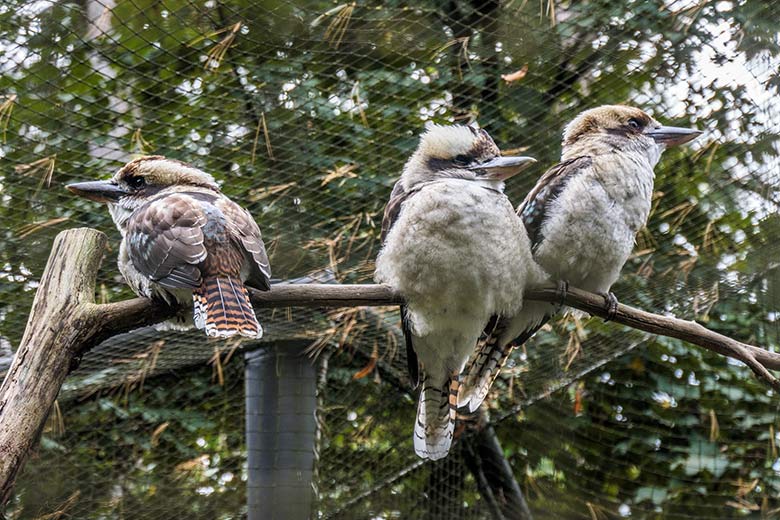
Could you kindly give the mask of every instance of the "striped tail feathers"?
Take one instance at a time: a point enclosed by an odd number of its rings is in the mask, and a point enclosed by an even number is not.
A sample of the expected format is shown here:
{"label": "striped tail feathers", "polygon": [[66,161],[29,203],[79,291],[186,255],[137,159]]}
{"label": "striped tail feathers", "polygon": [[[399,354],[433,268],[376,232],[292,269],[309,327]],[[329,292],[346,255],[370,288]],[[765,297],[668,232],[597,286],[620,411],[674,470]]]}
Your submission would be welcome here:
{"label": "striped tail feathers", "polygon": [[506,333],[507,321],[493,317],[477,345],[477,354],[466,370],[467,374],[458,399],[458,407],[467,407],[470,413],[475,412],[487,396],[491,388],[514,348],[525,343],[550,319],[548,315],[541,322],[524,330],[518,337],[511,341],[501,340]]}
{"label": "striped tail feathers", "polygon": [[424,377],[418,403],[418,409],[413,438],[415,451],[419,457],[424,459],[437,460],[446,456],[449,452],[453,438],[456,414],[457,400],[460,384],[460,375],[452,374],[441,387],[428,377]]}
{"label": "striped tail feathers", "polygon": [[498,336],[494,334],[489,334],[485,337],[479,339],[477,346],[477,354],[467,369],[467,374],[458,399],[458,407],[467,407],[470,413],[475,412],[487,396],[492,385],[506,362],[516,343],[512,342],[502,345],[498,344]]}
{"label": "striped tail feathers", "polygon": [[200,286],[193,291],[194,312],[193,319],[196,328],[204,330],[209,337],[228,338],[237,335],[258,339],[262,337],[263,330],[256,318],[247,290],[239,278],[228,276],[218,276],[220,277],[205,278]]}

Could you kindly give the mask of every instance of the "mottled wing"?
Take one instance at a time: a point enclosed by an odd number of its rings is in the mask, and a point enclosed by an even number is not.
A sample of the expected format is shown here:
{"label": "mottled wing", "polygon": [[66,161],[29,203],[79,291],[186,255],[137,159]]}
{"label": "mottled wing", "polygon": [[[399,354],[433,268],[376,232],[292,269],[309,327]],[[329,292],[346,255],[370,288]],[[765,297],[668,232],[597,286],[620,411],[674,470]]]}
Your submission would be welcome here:
{"label": "mottled wing", "polygon": [[[381,232],[381,242],[384,243],[390,230],[399,217],[403,203],[416,193],[416,191],[409,192],[405,191],[400,180],[395,184],[388,202],[384,211]],[[410,321],[408,317],[408,311],[406,305],[401,305],[400,309],[402,321],[402,329],[406,345],[407,365],[410,379],[413,389],[419,385],[419,362],[413,346],[413,338]]]}
{"label": "mottled wing", "polygon": [[402,204],[417,191],[406,192],[400,179],[395,184],[384,210],[381,232],[381,243],[384,243],[390,230],[400,215]]}
{"label": "mottled wing", "polygon": [[201,273],[198,265],[207,257],[202,229],[207,219],[198,201],[184,194],[173,194],[163,198],[151,201],[137,210],[129,220],[126,238],[130,260],[139,272],[166,288],[197,288],[201,282]]}
{"label": "mottled wing", "polygon": [[536,248],[543,241],[542,226],[550,203],[556,199],[571,179],[593,164],[590,156],[581,156],[560,163],[547,170],[528,194],[516,211],[523,221],[531,241],[532,247]]}
{"label": "mottled wing", "polygon": [[250,261],[250,272],[246,284],[260,290],[270,290],[271,269],[259,227],[248,211],[226,197],[222,197],[215,204],[227,217],[232,232],[239,240]]}

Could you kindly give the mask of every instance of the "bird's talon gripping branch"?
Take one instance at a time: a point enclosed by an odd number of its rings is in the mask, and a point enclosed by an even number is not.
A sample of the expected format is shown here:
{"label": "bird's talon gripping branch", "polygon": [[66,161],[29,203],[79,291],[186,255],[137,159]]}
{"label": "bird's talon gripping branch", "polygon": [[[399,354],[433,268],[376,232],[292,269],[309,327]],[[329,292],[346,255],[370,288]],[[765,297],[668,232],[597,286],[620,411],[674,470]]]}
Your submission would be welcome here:
{"label": "bird's talon gripping branch", "polygon": [[616,317],[618,308],[618,300],[614,293],[610,291],[605,293],[599,293],[605,300],[605,308],[607,312],[607,317],[603,320],[606,322],[612,321]]}

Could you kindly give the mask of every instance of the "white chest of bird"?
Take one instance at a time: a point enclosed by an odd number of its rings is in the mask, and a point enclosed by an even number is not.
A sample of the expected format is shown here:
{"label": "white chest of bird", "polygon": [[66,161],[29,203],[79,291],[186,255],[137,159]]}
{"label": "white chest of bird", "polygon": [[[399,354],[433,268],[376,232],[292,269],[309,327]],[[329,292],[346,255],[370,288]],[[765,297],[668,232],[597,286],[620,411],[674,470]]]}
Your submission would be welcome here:
{"label": "white chest of bird", "polygon": [[617,279],[621,269],[633,249],[637,232],[644,226],[650,211],[653,186],[653,164],[638,154],[608,154],[594,157],[589,167],[583,169],[582,174],[573,177],[557,199],[551,201],[542,228],[542,235],[546,238],[535,250],[535,260],[547,270],[553,280],[564,279],[573,285],[588,291],[606,292]]}
{"label": "white chest of bird", "polygon": [[505,195],[495,189],[464,179],[448,179],[426,183],[416,195],[405,202],[400,216],[388,236],[386,245],[377,259],[377,279],[394,287],[407,297],[415,335],[423,339],[433,332],[447,331],[451,341],[460,347],[443,355],[454,359],[442,360],[450,371],[460,371],[462,358],[468,356],[482,328],[491,315],[513,313],[520,305],[529,263],[513,261],[528,255],[529,247],[522,225]]}
{"label": "white chest of bird", "polygon": [[375,281],[388,284],[404,296],[406,304],[402,312],[411,381],[417,382],[418,358],[424,373],[413,440],[416,453],[423,458],[438,459],[447,455],[452,439],[462,371],[483,329],[494,314],[514,313],[520,306],[529,275],[540,276],[541,272],[532,261],[530,243],[523,226],[503,192],[503,181],[535,161],[527,157],[501,157],[499,150],[487,132],[472,127],[432,125],[421,137],[418,147],[407,162],[400,180],[396,183],[385,211],[382,228],[384,243],[376,262]]}

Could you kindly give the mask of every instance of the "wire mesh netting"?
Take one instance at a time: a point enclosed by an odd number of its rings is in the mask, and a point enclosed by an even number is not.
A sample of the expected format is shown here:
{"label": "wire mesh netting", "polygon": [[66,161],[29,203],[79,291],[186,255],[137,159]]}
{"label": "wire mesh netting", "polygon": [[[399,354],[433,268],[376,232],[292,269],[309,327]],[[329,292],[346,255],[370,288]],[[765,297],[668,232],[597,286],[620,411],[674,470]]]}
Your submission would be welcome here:
{"label": "wire mesh netting", "polygon": [[[111,246],[98,280],[100,302],[116,301],[132,296],[114,265],[119,237],[104,207],[68,195],[62,184],[107,176],[138,154],[161,154],[189,162],[215,175],[228,195],[249,209],[262,228],[276,277],[354,283],[370,281],[384,203],[425,122],[479,122],[503,149],[535,156],[540,166],[507,186],[507,194],[517,204],[543,171],[559,159],[561,127],[581,110],[606,103],[635,103],[666,123],[699,127],[706,134],[690,147],[666,152],[657,168],[653,212],[615,291],[624,303],[700,321],[724,334],[771,349],[778,348],[778,178],[780,174],[780,20],[775,4],[757,1],[511,1],[335,2],[295,0],[8,0],[0,6],[0,214],[0,373],[18,343],[55,234],[66,228],[89,225],[109,234]],[[322,435],[315,483],[317,516],[325,518],[496,518],[520,516],[509,495],[491,492],[490,483],[504,462],[536,518],[670,517],[674,518],[772,517],[780,507],[780,466],[777,399],[740,363],[598,320],[559,319],[514,353],[479,417],[462,418],[454,451],[445,461],[424,464],[414,456],[411,440],[416,398],[408,383],[396,308],[334,310],[279,309],[259,312],[268,343],[294,339],[329,361],[318,410]],[[242,352],[263,345],[207,341],[199,334],[143,330],[114,338],[90,352],[67,381],[34,456],[27,464],[5,513],[11,518],[236,518],[246,514]]]}

